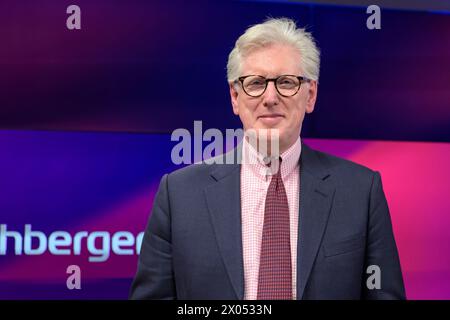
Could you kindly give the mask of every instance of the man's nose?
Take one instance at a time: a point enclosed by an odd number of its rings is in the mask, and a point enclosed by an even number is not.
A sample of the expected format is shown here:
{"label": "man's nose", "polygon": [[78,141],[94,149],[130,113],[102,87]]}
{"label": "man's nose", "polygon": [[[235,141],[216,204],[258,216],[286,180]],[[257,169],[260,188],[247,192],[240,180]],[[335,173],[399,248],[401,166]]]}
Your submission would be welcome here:
{"label": "man's nose", "polygon": [[271,107],[278,104],[279,102],[280,97],[278,92],[273,81],[270,81],[267,85],[266,91],[264,92],[263,97],[263,102],[264,106],[269,107]]}

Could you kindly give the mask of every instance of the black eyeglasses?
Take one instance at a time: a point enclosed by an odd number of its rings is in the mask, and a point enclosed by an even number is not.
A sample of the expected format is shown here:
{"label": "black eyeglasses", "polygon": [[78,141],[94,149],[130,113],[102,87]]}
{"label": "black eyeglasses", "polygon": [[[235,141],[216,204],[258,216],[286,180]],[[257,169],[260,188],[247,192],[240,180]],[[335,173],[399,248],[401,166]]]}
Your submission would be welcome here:
{"label": "black eyeglasses", "polygon": [[288,75],[282,75],[275,78],[266,78],[262,76],[256,75],[248,75],[237,78],[241,84],[243,89],[246,94],[252,97],[258,97],[264,94],[270,81],[273,81],[276,89],[278,93],[282,96],[287,97],[293,96],[299,91],[302,82],[310,82],[311,80],[307,78],[302,76]]}

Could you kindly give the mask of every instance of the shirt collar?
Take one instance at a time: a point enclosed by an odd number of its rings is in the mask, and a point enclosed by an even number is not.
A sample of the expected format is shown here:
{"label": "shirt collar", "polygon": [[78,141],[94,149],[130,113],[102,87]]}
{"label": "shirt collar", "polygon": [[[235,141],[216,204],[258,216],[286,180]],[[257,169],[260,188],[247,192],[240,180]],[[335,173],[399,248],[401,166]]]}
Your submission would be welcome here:
{"label": "shirt collar", "polygon": [[[267,167],[267,163],[269,163],[270,159],[265,158],[262,154],[258,153],[254,147],[244,137],[243,141],[242,150],[242,154],[243,160],[242,164],[246,166],[259,178],[265,181],[271,176],[270,171]],[[300,135],[295,143],[286,150],[281,154],[282,163],[281,164],[281,174],[283,180],[293,172],[295,168],[299,165],[299,161],[301,152],[301,140]]]}

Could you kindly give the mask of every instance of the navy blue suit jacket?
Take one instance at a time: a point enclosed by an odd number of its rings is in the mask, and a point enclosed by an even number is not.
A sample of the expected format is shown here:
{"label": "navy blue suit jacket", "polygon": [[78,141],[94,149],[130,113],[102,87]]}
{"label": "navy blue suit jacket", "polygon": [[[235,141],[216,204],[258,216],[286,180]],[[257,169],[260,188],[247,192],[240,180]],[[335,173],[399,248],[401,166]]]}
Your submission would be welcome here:
{"label": "navy blue suit jacket", "polygon": [[[357,164],[312,149],[303,143],[300,161],[300,191],[297,266],[297,299],[405,299],[405,293],[400,264],[392,229],[390,216],[379,173]],[[130,291],[130,299],[244,299],[244,278],[241,227],[240,164],[195,164],[163,176],[155,198],[152,213],[143,239],[137,272]],[[381,288],[369,290],[365,283],[370,275],[365,272],[369,265],[377,265],[381,272]]]}

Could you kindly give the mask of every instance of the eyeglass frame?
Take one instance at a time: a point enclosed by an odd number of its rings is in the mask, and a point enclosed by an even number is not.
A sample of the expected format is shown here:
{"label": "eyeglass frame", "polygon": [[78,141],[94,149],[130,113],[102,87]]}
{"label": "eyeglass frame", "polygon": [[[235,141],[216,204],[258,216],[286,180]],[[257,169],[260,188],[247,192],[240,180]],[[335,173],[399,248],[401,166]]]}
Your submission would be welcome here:
{"label": "eyeglass frame", "polygon": [[[248,75],[239,77],[235,82],[236,83],[240,82],[243,90],[248,96],[253,97],[259,97],[263,95],[267,89],[268,83],[270,82],[274,82],[274,84],[275,88],[280,95],[284,97],[291,97],[297,94],[301,87],[302,82],[306,82],[308,83],[312,81],[313,80],[305,77],[287,74],[285,75],[281,75],[275,78],[265,78],[264,76],[258,75]],[[265,79],[265,85],[264,89],[261,94],[256,96],[252,95],[251,95],[245,90],[244,85],[243,83],[245,79],[252,76],[254,77],[255,76],[260,77]],[[286,77],[287,76],[294,77],[298,79],[299,80],[299,84],[297,89],[296,92],[291,95],[283,95],[279,90],[277,84],[277,80],[282,77]]]}

